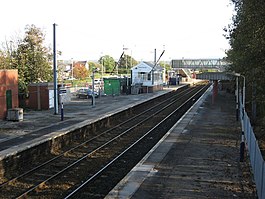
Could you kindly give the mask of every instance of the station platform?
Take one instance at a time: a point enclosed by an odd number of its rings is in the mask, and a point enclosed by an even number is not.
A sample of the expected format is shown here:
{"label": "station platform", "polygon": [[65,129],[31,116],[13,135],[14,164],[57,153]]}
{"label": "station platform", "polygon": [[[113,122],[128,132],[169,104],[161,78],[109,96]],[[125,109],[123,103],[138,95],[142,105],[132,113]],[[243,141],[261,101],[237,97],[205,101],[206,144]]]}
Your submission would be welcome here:
{"label": "station platform", "polygon": [[131,171],[104,199],[143,199],[151,199],[194,198],[221,198],[219,199],[228,198],[257,198],[255,186],[253,182],[248,159],[243,162],[239,162],[239,148],[241,136],[241,132],[240,123],[236,121],[235,108],[235,98],[233,94],[226,93],[225,91],[218,91],[218,95],[212,95],[213,92],[209,89],[205,94],[181,119],[142,160],[138,165],[134,167]]}
{"label": "station platform", "polygon": [[[109,194],[105,199],[124,198],[146,199],[151,198],[223,198],[256,198],[255,187],[252,178],[248,161],[243,162],[239,162],[239,149],[241,134],[240,126],[235,117],[235,106],[234,95],[226,93],[225,91],[220,91],[213,102],[212,90],[208,90],[204,96],[198,101],[164,137],[145,157]],[[111,115],[177,88],[179,87],[170,87],[158,92],[135,95],[106,96],[96,99],[95,107],[92,107],[91,99],[75,99],[70,103],[64,105],[64,121],[61,121],[60,114],[54,116],[54,110],[40,111],[25,111],[23,121],[20,122],[0,121],[0,160],[8,156],[19,152],[60,134],[70,129],[78,128],[85,123],[91,123],[100,119],[107,115]]]}
{"label": "station platform", "polygon": [[64,113],[63,122],[61,119],[60,109],[58,114],[54,114],[54,109],[38,111],[24,111],[23,120],[18,122],[0,120],[0,160],[2,160],[9,156],[17,154],[22,151],[40,144],[48,140],[63,134],[99,120],[107,116],[110,116],[116,113],[129,108],[166,93],[179,88],[180,86],[171,87],[152,93],[146,93],[134,95],[101,96],[101,97],[95,99],[95,105],[92,107],[92,99],[80,99],[74,96],[70,102],[64,104]]}

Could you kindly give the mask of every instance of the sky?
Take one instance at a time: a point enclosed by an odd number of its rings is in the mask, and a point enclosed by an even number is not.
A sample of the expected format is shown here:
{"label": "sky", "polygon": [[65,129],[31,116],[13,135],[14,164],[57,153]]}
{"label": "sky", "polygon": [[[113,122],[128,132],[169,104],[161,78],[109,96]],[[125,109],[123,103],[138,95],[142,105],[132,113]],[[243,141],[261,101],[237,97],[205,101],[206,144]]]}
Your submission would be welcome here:
{"label": "sky", "polygon": [[10,40],[18,35],[22,37],[24,33],[27,24],[33,24],[42,29],[46,36],[46,45],[52,47],[53,43],[53,24],[56,23],[56,42],[57,50],[62,51],[62,55],[57,59],[92,60],[97,60],[103,55],[109,55],[118,60],[125,47],[125,53],[140,61],[150,61],[154,59],[154,48],[158,57],[164,49],[165,51],[160,61],[169,61],[172,59],[178,59],[221,58],[225,56],[225,51],[230,48],[228,42],[223,35],[224,33],[223,28],[232,22],[233,7],[230,3],[230,0],[62,0],[2,0],[0,16],[1,20],[0,43]]}

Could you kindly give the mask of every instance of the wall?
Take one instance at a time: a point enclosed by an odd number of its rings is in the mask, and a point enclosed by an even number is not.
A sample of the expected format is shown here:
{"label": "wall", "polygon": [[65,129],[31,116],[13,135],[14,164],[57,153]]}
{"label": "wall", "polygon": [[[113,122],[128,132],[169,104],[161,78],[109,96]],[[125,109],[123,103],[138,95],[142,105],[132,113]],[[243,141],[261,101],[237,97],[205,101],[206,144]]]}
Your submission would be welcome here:
{"label": "wall", "polygon": [[[163,84],[163,71],[156,68],[154,68],[156,69],[152,72],[151,73],[152,67],[144,62],[142,62],[137,65],[133,67],[131,72],[132,78],[132,84],[142,83],[143,86],[153,87],[154,86],[158,86]],[[154,81],[152,81],[152,79],[154,76]],[[140,77],[139,78],[139,73],[141,73]]]}
{"label": "wall", "polygon": [[[140,63],[132,68],[132,73],[131,71],[132,77],[131,76],[132,80],[132,83],[133,85],[138,83],[142,83],[145,86],[152,86],[151,74],[149,74],[150,77],[149,81],[148,78],[148,73],[150,73],[150,72],[152,68],[148,65],[143,62]],[[142,73],[142,76],[145,76],[145,79],[142,78],[138,76],[138,73]]]}
{"label": "wall", "polygon": [[15,69],[11,70],[0,70],[0,119],[5,119],[7,114],[7,99],[6,92],[7,90],[11,90],[12,94],[12,103],[11,108],[18,108],[18,71]]}
{"label": "wall", "polygon": [[38,110],[48,110],[49,108],[49,90],[52,85],[53,84],[47,83],[33,83],[28,86],[29,95],[27,107],[31,109]]}
{"label": "wall", "polygon": [[107,95],[120,95],[121,93],[120,79],[111,78],[108,78],[104,79],[104,93]]}

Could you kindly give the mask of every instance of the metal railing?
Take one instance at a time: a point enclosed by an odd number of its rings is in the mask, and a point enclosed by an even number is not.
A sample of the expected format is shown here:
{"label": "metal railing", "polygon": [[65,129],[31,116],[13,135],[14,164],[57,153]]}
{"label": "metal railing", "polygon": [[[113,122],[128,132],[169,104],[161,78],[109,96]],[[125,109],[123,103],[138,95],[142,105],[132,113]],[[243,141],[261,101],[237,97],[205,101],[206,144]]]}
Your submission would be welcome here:
{"label": "metal railing", "polygon": [[240,116],[242,125],[242,129],[244,132],[247,149],[249,154],[250,160],[251,165],[257,190],[258,198],[263,199],[265,198],[265,162],[263,158],[262,154],[255,136],[253,129],[251,125],[250,120],[245,110],[243,109],[241,97],[239,97],[240,109]]}

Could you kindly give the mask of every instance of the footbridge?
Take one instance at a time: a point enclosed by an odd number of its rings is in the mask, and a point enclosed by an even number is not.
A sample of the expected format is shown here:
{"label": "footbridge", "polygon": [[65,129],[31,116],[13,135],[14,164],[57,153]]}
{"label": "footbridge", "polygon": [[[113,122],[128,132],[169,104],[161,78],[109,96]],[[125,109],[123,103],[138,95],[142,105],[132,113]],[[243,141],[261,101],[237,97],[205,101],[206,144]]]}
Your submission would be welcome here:
{"label": "footbridge", "polygon": [[196,79],[208,80],[212,81],[223,80],[232,80],[233,76],[233,75],[230,74],[225,72],[204,72],[206,73],[202,73],[196,74]]}
{"label": "footbridge", "polygon": [[174,59],[176,60],[172,60],[172,68],[186,68],[195,70],[196,69],[217,69],[220,71],[224,71],[224,70],[229,64],[228,62],[222,59]]}

